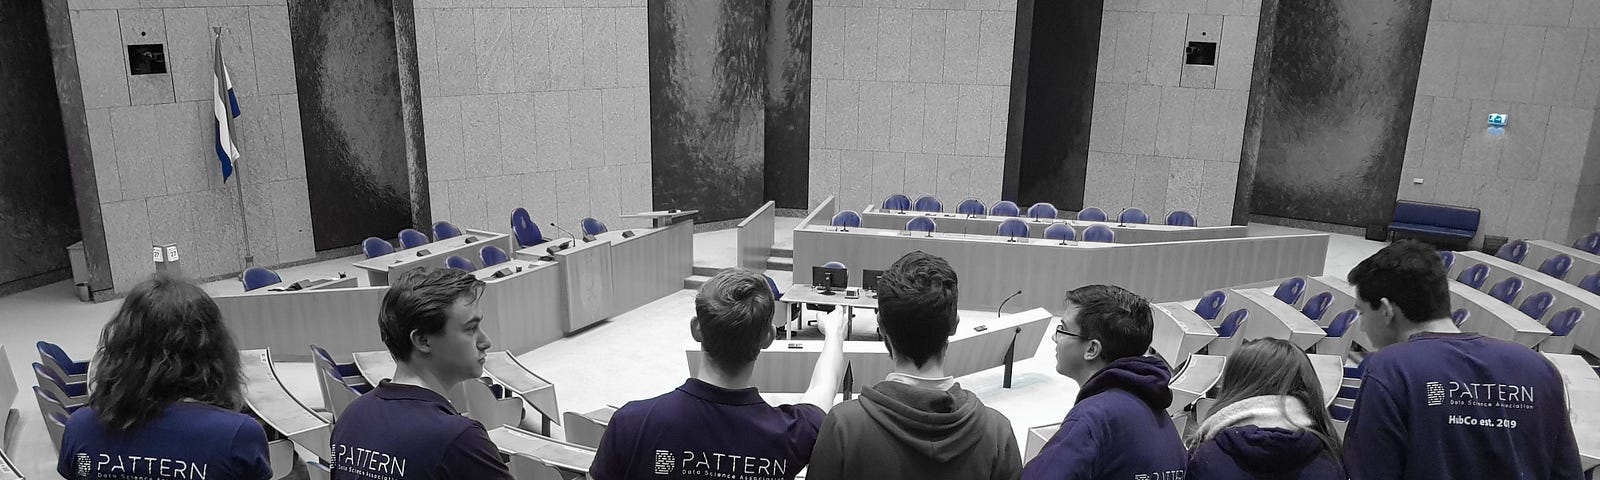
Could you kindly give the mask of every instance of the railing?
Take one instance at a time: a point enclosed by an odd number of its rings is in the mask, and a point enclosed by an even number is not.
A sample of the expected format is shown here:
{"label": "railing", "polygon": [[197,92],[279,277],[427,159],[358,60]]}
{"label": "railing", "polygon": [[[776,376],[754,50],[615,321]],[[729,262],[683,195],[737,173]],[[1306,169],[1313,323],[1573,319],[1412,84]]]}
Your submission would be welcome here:
{"label": "railing", "polygon": [[766,267],[766,261],[771,255],[771,249],[775,240],[775,202],[769,201],[748,216],[736,226],[737,246],[737,266],[754,271],[764,271]]}

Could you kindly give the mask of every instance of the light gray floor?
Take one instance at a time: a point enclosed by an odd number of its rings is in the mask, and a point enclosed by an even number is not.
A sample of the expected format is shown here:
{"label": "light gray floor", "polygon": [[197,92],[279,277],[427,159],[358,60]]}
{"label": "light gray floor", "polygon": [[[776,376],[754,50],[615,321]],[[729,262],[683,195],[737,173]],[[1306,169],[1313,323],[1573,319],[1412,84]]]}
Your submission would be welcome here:
{"label": "light gray floor", "polygon": [[[690,339],[686,328],[693,313],[693,291],[680,291],[581,332],[517,357],[556,385],[560,407],[565,411],[585,411],[658,395],[680,385],[689,372],[683,346]],[[30,364],[38,360],[33,344],[40,339],[59,344],[71,354],[86,356],[93,351],[101,327],[121,303],[86,304],[76,301],[68,281],[0,298],[0,341],[21,390],[12,408],[19,410],[23,424],[7,452],[29,479],[59,479],[54,470],[56,460],[30,389],[35,383]],[[1054,345],[1046,335],[1031,358],[1017,363],[1013,389],[1001,389],[1001,369],[994,369],[960,378],[961,385],[977,393],[984,403],[1008,415],[1021,441],[1028,427],[1059,422],[1072,405],[1078,385],[1054,372]],[[1324,273],[1343,276],[1349,269],[1384,244],[1346,235],[1332,234]],[[735,241],[732,229],[695,235],[696,266],[731,266]],[[310,406],[322,406],[311,363],[287,362],[276,365],[288,390]],[[358,272],[350,265],[358,257],[347,257],[283,270],[285,279]],[[778,217],[776,231],[779,248],[792,246],[792,228],[798,219]],[[208,293],[222,294],[242,291],[238,282],[232,279],[205,284]],[[1249,226],[1252,236],[1305,231],[1299,229],[1259,224]],[[771,401],[791,401],[799,396],[794,394],[771,394]],[[856,327],[870,331],[870,313]],[[964,318],[984,312],[963,312]]]}

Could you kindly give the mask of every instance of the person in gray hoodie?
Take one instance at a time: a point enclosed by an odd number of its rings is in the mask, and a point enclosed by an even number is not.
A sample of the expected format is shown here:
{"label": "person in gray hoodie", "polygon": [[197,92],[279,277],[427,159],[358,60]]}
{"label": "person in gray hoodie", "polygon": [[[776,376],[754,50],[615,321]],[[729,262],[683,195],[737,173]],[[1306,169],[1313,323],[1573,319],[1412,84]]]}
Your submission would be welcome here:
{"label": "person in gray hoodie", "polygon": [[824,421],[813,451],[807,478],[813,480],[854,479],[1019,479],[1022,469],[1020,452],[1010,422],[944,373],[943,360],[949,338],[959,325],[956,310],[958,294],[956,273],[944,259],[917,250],[898,259],[878,280],[879,328],[895,367],[885,380],[863,390],[860,398],[837,405]]}

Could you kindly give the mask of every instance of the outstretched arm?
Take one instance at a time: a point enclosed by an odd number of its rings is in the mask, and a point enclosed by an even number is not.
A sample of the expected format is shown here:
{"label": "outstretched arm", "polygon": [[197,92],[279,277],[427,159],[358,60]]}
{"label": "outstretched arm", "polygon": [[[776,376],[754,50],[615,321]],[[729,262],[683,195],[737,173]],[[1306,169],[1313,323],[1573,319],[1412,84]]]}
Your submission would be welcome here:
{"label": "outstretched arm", "polygon": [[801,403],[815,405],[826,413],[834,404],[843,378],[845,367],[843,356],[843,342],[848,333],[846,329],[847,321],[842,310],[839,315],[823,315],[818,324],[825,337],[824,348],[814,368],[810,384],[802,398]]}

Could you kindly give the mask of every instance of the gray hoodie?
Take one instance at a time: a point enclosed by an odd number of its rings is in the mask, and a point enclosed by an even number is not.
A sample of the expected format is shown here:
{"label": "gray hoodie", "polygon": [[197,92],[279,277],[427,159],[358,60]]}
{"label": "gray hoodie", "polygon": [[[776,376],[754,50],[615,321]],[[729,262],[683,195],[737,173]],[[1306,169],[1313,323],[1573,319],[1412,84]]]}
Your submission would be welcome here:
{"label": "gray hoodie", "polygon": [[814,480],[851,479],[1015,479],[1022,473],[1021,455],[1010,423],[1002,414],[983,405],[976,396],[957,385],[944,391],[885,381],[863,391],[861,398],[840,404],[832,410],[824,422],[814,449],[807,477]]}

